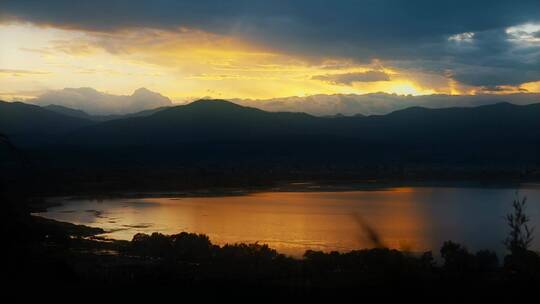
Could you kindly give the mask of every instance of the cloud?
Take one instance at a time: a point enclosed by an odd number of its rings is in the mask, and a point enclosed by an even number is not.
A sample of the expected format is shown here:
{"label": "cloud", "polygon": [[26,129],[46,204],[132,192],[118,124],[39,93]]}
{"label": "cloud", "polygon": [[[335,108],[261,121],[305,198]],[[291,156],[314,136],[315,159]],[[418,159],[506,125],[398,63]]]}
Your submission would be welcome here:
{"label": "cloud", "polygon": [[[485,86],[481,87],[481,90],[485,92],[504,92],[508,90],[508,88],[503,86]],[[524,91],[528,91],[523,89],[522,89]]]}
{"label": "cloud", "polygon": [[329,95],[323,94],[304,97],[294,97],[267,99],[263,100],[245,99],[237,99],[232,101],[242,105],[259,108],[264,110],[278,112],[282,111],[299,112],[305,112],[310,114],[319,116],[340,114],[349,115],[359,114],[368,115],[373,115],[386,114],[398,110],[416,106],[431,108],[460,107],[466,107],[486,105],[501,102],[510,102],[516,104],[528,104],[535,103],[540,101],[540,94],[534,94],[518,93],[501,95],[495,94],[463,95],[447,95],[443,94],[416,96],[407,95],[409,96],[381,93],[359,95],[355,94],[339,94]]}
{"label": "cloud", "polygon": [[43,106],[54,104],[85,111],[90,114],[102,115],[111,114],[122,114],[131,113],[164,106],[170,106],[172,103],[170,99],[162,95],[143,88],[138,89],[131,95],[114,95],[100,92],[92,88],[64,88],[66,89],[49,91],[33,99],[25,100],[27,102]]}
{"label": "cloud", "polygon": [[451,35],[448,39],[449,41],[462,42],[472,42],[475,34],[474,32],[467,32],[463,33],[458,33],[460,34]]}
{"label": "cloud", "polygon": [[16,77],[28,75],[42,75],[49,74],[49,72],[39,71],[30,70],[18,69],[0,69],[0,76],[3,75],[13,76]]}
{"label": "cloud", "polygon": [[312,77],[313,80],[318,80],[327,82],[332,84],[345,85],[350,85],[356,82],[369,82],[386,81],[390,81],[390,76],[384,72],[380,71],[368,71],[366,72],[347,73],[339,74],[335,74],[317,75]]}
{"label": "cloud", "polygon": [[[509,1],[469,0],[442,1],[422,0],[389,0],[367,1],[345,0],[338,1],[324,0],[301,0],[279,1],[253,0],[178,1],[96,0],[90,2],[61,0],[40,1],[36,0],[5,0],[0,2],[0,22],[25,21],[48,26],[104,33],[123,31],[139,31],[142,27],[175,32],[188,28],[219,35],[234,37],[272,50],[316,60],[327,58],[347,58],[361,64],[376,59],[402,66],[412,66],[441,74],[451,71],[457,81],[467,85],[482,86],[515,85],[525,82],[540,80],[540,44],[533,39],[521,39],[526,36],[535,37],[536,33],[518,34],[529,29],[523,24],[540,24],[540,0]],[[112,44],[109,51],[117,51]],[[508,32],[512,27],[518,31]]]}
{"label": "cloud", "polygon": [[490,86],[492,87],[504,85],[514,86],[518,86],[523,83],[535,81],[540,79],[540,70],[523,69],[508,67],[494,67],[472,66],[456,69],[453,75],[453,78],[465,84],[476,86]]}

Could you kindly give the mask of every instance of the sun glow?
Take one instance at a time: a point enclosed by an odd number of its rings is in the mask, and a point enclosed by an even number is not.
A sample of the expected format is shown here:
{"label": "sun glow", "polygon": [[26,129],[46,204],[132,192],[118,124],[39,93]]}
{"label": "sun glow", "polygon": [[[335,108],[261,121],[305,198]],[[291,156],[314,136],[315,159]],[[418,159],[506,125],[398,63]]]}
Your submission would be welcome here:
{"label": "sun glow", "polygon": [[420,88],[409,82],[402,82],[404,83],[400,83],[392,84],[388,90],[389,93],[392,93],[400,95],[419,95],[432,94],[436,92],[432,90],[427,90]]}
{"label": "sun glow", "polygon": [[[49,90],[56,90],[68,87],[92,87],[111,94],[131,94],[135,88],[145,87],[163,94],[178,102],[206,97],[221,98],[269,98],[323,94],[359,94],[382,92],[404,95],[417,95],[456,92],[454,81],[450,78],[426,76],[416,72],[405,72],[398,69],[384,67],[378,59],[370,63],[358,64],[346,59],[330,58],[315,60],[269,50],[234,37],[207,33],[202,31],[182,28],[172,31],[145,29],[110,32],[87,32],[15,23],[0,25],[0,38],[3,44],[0,53],[0,99],[21,99],[33,97]],[[332,81],[331,77],[337,77],[338,81]],[[376,76],[382,74],[389,75],[385,77]],[[530,89],[538,89],[533,84]]]}

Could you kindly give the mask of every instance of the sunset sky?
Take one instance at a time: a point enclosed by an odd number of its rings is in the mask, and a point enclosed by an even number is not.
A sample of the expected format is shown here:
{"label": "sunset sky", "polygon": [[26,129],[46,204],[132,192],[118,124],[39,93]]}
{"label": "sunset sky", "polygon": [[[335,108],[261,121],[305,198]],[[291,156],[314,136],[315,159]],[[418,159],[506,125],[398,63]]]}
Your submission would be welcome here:
{"label": "sunset sky", "polygon": [[126,95],[141,87],[160,93],[177,102],[203,97],[226,98],[269,98],[323,94],[361,94],[379,92],[419,95],[439,93],[458,94],[540,92],[540,1],[449,1],[445,4],[435,1],[332,1],[316,0],[276,1],[171,1],[167,0],[147,1],[46,1],[2,0],[0,6],[0,99],[9,100],[33,98],[52,90],[87,87],[111,94]]}

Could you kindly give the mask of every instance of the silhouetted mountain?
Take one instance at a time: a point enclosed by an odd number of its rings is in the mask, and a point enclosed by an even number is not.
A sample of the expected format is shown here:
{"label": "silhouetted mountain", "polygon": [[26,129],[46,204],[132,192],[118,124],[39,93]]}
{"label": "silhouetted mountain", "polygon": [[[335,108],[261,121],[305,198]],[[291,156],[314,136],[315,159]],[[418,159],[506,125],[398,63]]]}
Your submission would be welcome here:
{"label": "silhouetted mountain", "polygon": [[[291,134],[304,135],[311,133],[311,126],[316,126],[322,119],[301,113],[273,113],[237,105],[233,103],[221,100],[201,100],[186,105],[174,107],[160,111],[150,116],[124,119],[105,122],[76,132],[66,141],[71,144],[96,145],[159,145],[167,145],[191,142],[234,141],[257,141],[272,138],[286,137]],[[85,138],[84,142],[78,141],[81,136]]]}
{"label": "silhouetted mountain", "polygon": [[116,120],[90,126],[76,131],[66,138],[64,143],[71,146],[112,147],[150,147],[155,150],[161,147],[174,147],[183,151],[177,156],[197,158],[199,152],[188,152],[193,149],[204,150],[208,158],[217,147],[215,158],[257,158],[263,160],[308,160],[332,162],[380,162],[391,163],[412,162],[416,163],[433,162],[484,163],[501,162],[537,162],[540,149],[540,104],[521,106],[504,103],[473,108],[430,109],[418,107],[397,111],[387,115],[322,118],[302,113],[266,112],[258,109],[240,106],[223,100],[201,100],[187,105],[174,107],[160,111],[150,116]]}
{"label": "silhouetted mountain", "polygon": [[39,138],[48,138],[45,134],[57,135],[69,133],[50,147],[58,151],[104,151],[107,158],[121,158],[128,163],[136,159],[138,163],[148,164],[150,160],[166,162],[172,160],[189,164],[200,161],[211,161],[219,163],[251,162],[269,164],[283,163],[290,164],[309,163],[313,165],[330,166],[337,164],[388,164],[392,165],[409,164],[473,164],[477,165],[522,164],[540,164],[540,104],[521,106],[506,103],[470,108],[431,109],[414,107],[384,115],[360,116],[316,117],[304,113],[270,112],[242,106],[223,100],[200,100],[190,104],[136,114],[131,117],[96,123],[83,119],[65,116],[34,106],[17,103],[1,105],[15,114],[8,114],[8,110],[2,110],[2,115],[10,118],[2,120],[2,131],[18,139],[24,135],[27,143]]}
{"label": "silhouetted mountain", "polygon": [[9,136],[11,140],[15,143],[24,145],[28,144],[51,143],[60,135],[65,134],[79,128],[93,124],[90,120],[57,113],[40,107],[19,102],[8,102],[0,101],[0,131]]}
{"label": "silhouetted mountain", "polygon": [[481,144],[504,145],[520,144],[524,145],[534,143],[538,144],[540,137],[540,104],[520,106],[507,103],[498,103],[498,104],[469,108],[428,109],[419,107],[410,108],[394,112],[384,116],[371,116],[365,119],[370,122],[372,128],[383,128],[385,135],[394,137],[392,141],[411,142],[421,142],[433,144],[454,144],[458,145],[469,144],[476,146]]}
{"label": "silhouetted mountain", "polygon": [[[345,117],[347,116],[341,113],[336,113],[338,114],[326,115],[321,116],[319,117],[330,118],[338,118]],[[364,116],[360,114],[355,114],[357,115],[350,115],[353,116]]]}
{"label": "silhouetted mountain", "polygon": [[61,114],[73,117],[81,118],[90,120],[94,120],[92,116],[81,110],[78,110],[59,105],[48,105],[42,108]]}
{"label": "silhouetted mountain", "polygon": [[158,112],[169,107],[161,107],[123,115],[113,115],[115,114],[107,115],[91,115],[81,110],[78,110],[58,105],[49,105],[44,107],[45,109],[69,116],[91,120],[93,121],[100,122],[118,119],[134,117],[139,117],[148,116]]}
{"label": "silhouetted mountain", "polygon": [[[150,109],[128,114],[115,116],[117,115],[112,115],[102,116],[108,118],[107,120],[109,120],[121,118],[142,117],[148,116],[158,112],[170,108],[168,107],[157,107],[159,108]],[[112,118],[112,117],[116,117],[117,118]]]}

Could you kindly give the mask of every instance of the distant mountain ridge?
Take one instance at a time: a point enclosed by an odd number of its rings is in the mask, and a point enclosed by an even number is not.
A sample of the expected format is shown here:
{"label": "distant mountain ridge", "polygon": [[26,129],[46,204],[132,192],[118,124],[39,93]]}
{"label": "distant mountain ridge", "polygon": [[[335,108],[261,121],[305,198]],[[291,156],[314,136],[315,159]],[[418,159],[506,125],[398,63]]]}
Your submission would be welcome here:
{"label": "distant mountain ridge", "polygon": [[86,144],[136,145],[153,144],[161,144],[185,142],[234,141],[259,140],[258,136],[267,136],[274,137],[285,136],[299,124],[306,122],[318,122],[318,118],[302,113],[279,113],[267,112],[254,108],[245,107],[223,100],[201,100],[185,105],[168,108],[148,116],[109,121],[76,132],[65,142],[76,145],[76,138],[84,136]]}
{"label": "distant mountain ridge", "polygon": [[501,95],[497,94],[455,95],[442,94],[422,95],[401,95],[378,92],[380,93],[356,94],[321,94],[306,96],[296,96],[267,99],[234,99],[230,101],[246,106],[253,106],[268,111],[299,111],[318,116],[330,116],[338,114],[349,115],[361,114],[366,115],[384,115],[399,110],[417,106],[429,108],[472,107],[507,102],[518,105],[526,105],[540,102],[540,93],[518,93]]}
{"label": "distant mountain ridge", "polygon": [[160,107],[172,106],[172,102],[169,98],[158,93],[149,90],[145,88],[140,88],[136,90],[130,95],[116,95],[104,92],[101,92],[89,87],[83,87],[81,88],[65,88],[61,90],[50,90],[34,98],[28,99],[27,102],[33,104],[41,106],[56,105],[83,111],[91,115],[101,116],[114,115],[122,115]]}
{"label": "distant mountain ridge", "polygon": [[99,122],[132,117],[138,117],[151,115],[169,107],[160,107],[127,114],[119,115],[112,114],[108,115],[91,115],[81,110],[78,110],[63,106],[53,104],[44,106],[44,108],[57,113],[62,114],[69,116],[86,119]]}
{"label": "distant mountain ridge", "polygon": [[[189,104],[161,109],[153,113],[101,122],[59,114],[42,108],[22,104],[10,105],[19,109],[18,118],[9,120],[18,127],[10,127],[4,122],[0,129],[9,135],[25,133],[12,131],[20,128],[29,117],[50,122],[52,116],[56,121],[50,128],[56,132],[46,132],[48,125],[42,123],[38,134],[54,134],[54,146],[75,149],[126,149],[140,152],[141,157],[152,157],[159,150],[164,161],[168,157],[183,158],[187,161],[198,161],[202,159],[222,159],[253,160],[290,163],[310,159],[316,163],[351,162],[379,163],[426,162],[451,163],[481,163],[490,164],[514,162],[540,163],[540,104],[516,105],[505,103],[475,107],[432,109],[413,107],[383,115],[319,117],[303,113],[281,112],[267,112],[259,109],[241,106],[224,100],[201,100]],[[166,157],[164,152],[172,154]]]}

